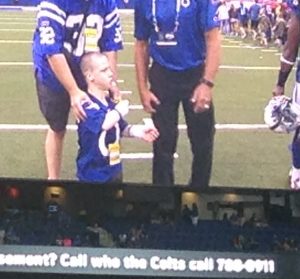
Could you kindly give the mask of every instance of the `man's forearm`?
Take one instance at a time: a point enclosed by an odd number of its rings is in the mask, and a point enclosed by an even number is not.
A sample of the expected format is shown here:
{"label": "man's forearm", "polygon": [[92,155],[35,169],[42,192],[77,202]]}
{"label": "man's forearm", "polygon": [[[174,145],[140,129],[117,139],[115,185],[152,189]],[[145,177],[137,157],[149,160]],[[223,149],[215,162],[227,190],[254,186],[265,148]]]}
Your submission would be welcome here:
{"label": "man's forearm", "polygon": [[289,71],[291,67],[292,68],[293,64],[296,60],[297,54],[298,54],[298,50],[300,39],[300,22],[299,18],[295,15],[293,15],[290,21],[290,25],[287,34],[287,41],[285,45],[284,46],[281,58],[281,70],[284,71]]}
{"label": "man's forearm", "polygon": [[140,95],[141,93],[148,89],[148,75],[149,59],[148,46],[148,42],[144,41],[141,41],[137,40],[135,44],[135,64],[136,70],[137,84]]}
{"label": "man's forearm", "polygon": [[290,24],[287,35],[287,41],[284,47],[280,60],[281,61],[280,66],[280,70],[278,74],[277,85],[278,86],[284,88],[286,82],[292,69],[295,62],[296,62],[296,58],[298,53],[298,48],[300,40],[300,22],[299,18],[295,15],[293,15],[290,21]]}
{"label": "man's forearm", "polygon": [[216,27],[208,32],[205,35],[207,47],[207,52],[206,56],[205,67],[203,77],[208,80],[212,82],[214,81],[217,72],[219,68],[220,63],[221,51],[221,39],[219,31]]}
{"label": "man's forearm", "polygon": [[111,68],[113,74],[113,78],[116,82],[118,76],[117,73],[117,64],[118,56],[116,51],[108,51],[110,52],[105,52],[103,53],[107,56],[110,68]]}
{"label": "man's forearm", "polygon": [[52,70],[53,71],[60,82],[64,87],[71,97],[78,89],[78,86],[72,74],[64,54],[56,54],[48,57],[48,61]]}

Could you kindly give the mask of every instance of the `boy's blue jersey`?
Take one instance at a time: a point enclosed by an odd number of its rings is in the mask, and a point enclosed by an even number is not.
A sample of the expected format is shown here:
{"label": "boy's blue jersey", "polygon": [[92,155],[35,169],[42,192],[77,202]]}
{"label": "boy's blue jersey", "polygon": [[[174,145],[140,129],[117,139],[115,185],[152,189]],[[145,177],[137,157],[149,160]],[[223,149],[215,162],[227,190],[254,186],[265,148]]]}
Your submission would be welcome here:
{"label": "boy's blue jersey", "polygon": [[[33,57],[36,75],[43,83],[54,91],[60,91],[64,89],[52,71],[46,57],[66,51],[70,53],[75,65],[79,64],[80,57],[86,52],[91,51],[116,51],[122,48],[122,38],[119,14],[116,5],[115,0],[45,0],[40,3],[37,15],[37,24],[33,40]],[[86,14],[85,21],[83,24],[84,14]],[[75,78],[82,78],[79,74]],[[82,81],[76,81],[82,85]]]}
{"label": "boy's blue jersey", "polygon": [[77,159],[77,178],[82,181],[99,182],[104,183],[109,181],[117,176],[122,171],[122,167],[120,157],[120,140],[121,134],[128,124],[125,120],[121,119],[119,121],[114,127],[106,131],[102,130],[102,125],[107,113],[115,107],[115,103],[108,99],[108,106],[102,103],[92,95],[88,94],[91,100],[91,103],[85,103],[83,107],[87,116],[85,120],[78,123],[78,139],[79,149]]}
{"label": "boy's blue jersey", "polygon": [[[172,33],[175,26],[177,0],[172,1],[164,0],[135,0],[135,38],[139,40],[149,41],[149,47],[150,55],[156,62],[165,67],[172,70],[184,70],[196,67],[204,63],[206,55],[205,32],[210,30],[219,26],[218,18],[215,16],[218,6],[218,0],[190,0],[180,1],[180,8],[178,14],[178,20],[179,24],[177,32],[174,32],[175,38],[177,45],[169,46],[158,46],[159,34],[155,29],[153,22],[156,16],[159,31],[164,34]],[[153,14],[153,8],[155,4],[155,16]]]}

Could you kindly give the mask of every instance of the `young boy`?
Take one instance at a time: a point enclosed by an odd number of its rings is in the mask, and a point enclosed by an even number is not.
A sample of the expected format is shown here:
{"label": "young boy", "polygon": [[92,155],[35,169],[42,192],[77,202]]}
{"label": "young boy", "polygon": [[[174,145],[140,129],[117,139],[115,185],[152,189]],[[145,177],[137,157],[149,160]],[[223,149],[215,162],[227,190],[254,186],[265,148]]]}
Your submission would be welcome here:
{"label": "young boy", "polygon": [[120,158],[120,140],[121,136],[133,137],[140,138],[148,142],[152,142],[160,135],[154,126],[136,125],[130,125],[123,119],[129,110],[129,104],[128,100],[123,100],[115,104],[109,97],[107,92],[113,81],[113,75],[106,56],[97,52],[90,52],[83,56],[81,63],[81,70],[86,80],[88,88],[88,95],[92,101],[83,103],[83,107],[87,116],[85,120],[78,123],[79,150],[77,158],[77,178],[82,181],[98,182],[103,183],[121,181],[122,177],[122,166]]}

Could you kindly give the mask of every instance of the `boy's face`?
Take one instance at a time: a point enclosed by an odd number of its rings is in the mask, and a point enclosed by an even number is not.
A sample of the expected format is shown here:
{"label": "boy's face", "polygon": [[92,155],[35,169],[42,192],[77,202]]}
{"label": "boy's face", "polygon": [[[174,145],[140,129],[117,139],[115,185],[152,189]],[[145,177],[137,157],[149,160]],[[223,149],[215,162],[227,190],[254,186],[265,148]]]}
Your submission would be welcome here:
{"label": "boy's face", "polygon": [[98,56],[94,59],[93,64],[93,69],[91,73],[92,79],[93,79],[93,83],[98,87],[103,90],[107,90],[111,87],[111,83],[113,80],[113,75],[109,65],[108,60],[103,54],[102,56]]}

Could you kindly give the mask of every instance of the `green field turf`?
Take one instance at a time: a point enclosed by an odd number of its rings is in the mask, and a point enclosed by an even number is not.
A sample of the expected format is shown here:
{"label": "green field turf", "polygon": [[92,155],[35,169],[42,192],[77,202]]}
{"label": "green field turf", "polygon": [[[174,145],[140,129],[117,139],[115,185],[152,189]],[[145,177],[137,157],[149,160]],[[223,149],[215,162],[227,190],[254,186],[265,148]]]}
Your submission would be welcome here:
{"label": "green field turf", "polygon": [[[237,39],[224,38],[222,42],[223,50],[222,65],[219,71],[214,92],[214,100],[216,111],[216,120],[218,124],[263,124],[263,109],[271,95],[271,91],[276,79],[279,62],[279,52],[274,48],[264,49],[256,46],[250,42],[243,42]],[[211,185],[216,186],[268,188],[288,189],[287,175],[290,167],[290,155],[288,149],[291,135],[277,135],[266,129],[258,130],[254,128],[243,130],[232,129],[228,130],[218,129],[216,134],[215,143],[214,160]],[[0,124],[46,124],[38,109],[31,64],[13,65],[13,62],[31,62],[31,40],[34,27],[34,12],[0,12],[0,88],[1,92],[0,111]],[[43,146],[45,131],[26,131],[6,130],[0,129],[0,176],[5,177],[32,178],[46,178]],[[121,90],[133,91],[131,95],[126,96],[130,101],[132,105],[140,105],[136,87],[133,63],[133,24],[131,15],[122,15],[125,46],[123,51],[119,55],[119,78],[125,81],[120,84]],[[179,139],[177,152],[179,157],[175,160],[176,178],[176,184],[186,184],[189,180],[191,156],[189,144],[185,130],[181,130]],[[142,182],[151,183],[151,159],[124,159],[124,182]],[[70,130],[67,135],[63,160],[62,179],[75,179],[75,161],[77,149],[76,132]],[[123,139],[123,153],[131,154],[138,153],[151,153],[151,146],[134,139]],[[149,116],[141,110],[131,110],[127,118],[130,123],[141,123],[143,117]],[[292,86],[293,78],[291,78],[287,87],[290,93]],[[180,117],[180,124],[185,124],[181,112]],[[70,124],[74,124],[74,120],[70,116]]]}

